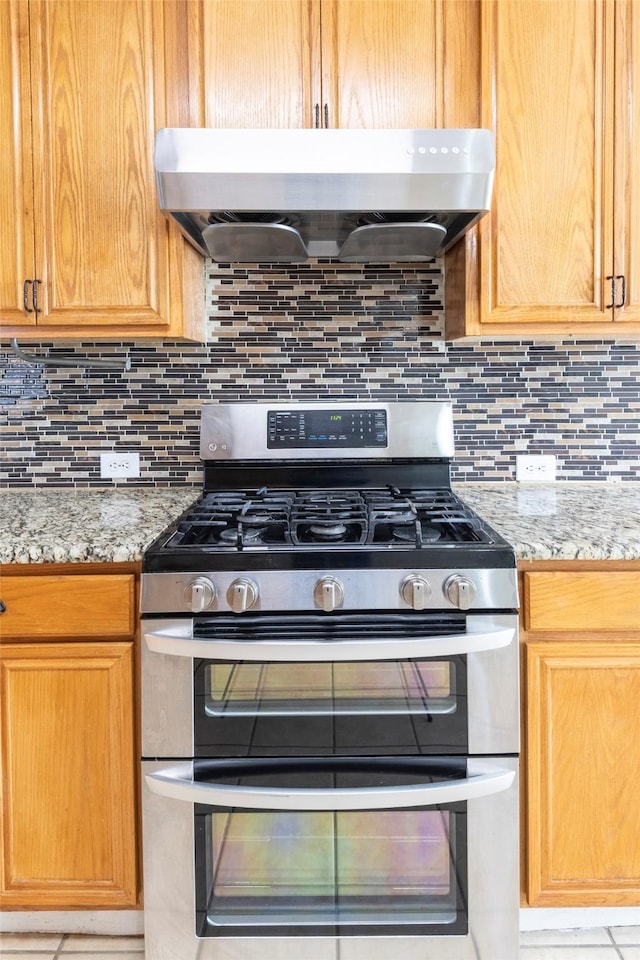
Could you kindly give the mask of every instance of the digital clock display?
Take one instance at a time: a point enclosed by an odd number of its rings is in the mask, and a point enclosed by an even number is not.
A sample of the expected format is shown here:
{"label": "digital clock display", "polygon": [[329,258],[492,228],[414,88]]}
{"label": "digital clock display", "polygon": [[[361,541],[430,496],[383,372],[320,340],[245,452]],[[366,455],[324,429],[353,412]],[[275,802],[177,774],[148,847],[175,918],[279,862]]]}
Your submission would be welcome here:
{"label": "digital clock display", "polygon": [[269,410],[267,421],[267,445],[269,449],[296,449],[385,448],[388,443],[386,410],[382,409],[351,410],[309,409]]}

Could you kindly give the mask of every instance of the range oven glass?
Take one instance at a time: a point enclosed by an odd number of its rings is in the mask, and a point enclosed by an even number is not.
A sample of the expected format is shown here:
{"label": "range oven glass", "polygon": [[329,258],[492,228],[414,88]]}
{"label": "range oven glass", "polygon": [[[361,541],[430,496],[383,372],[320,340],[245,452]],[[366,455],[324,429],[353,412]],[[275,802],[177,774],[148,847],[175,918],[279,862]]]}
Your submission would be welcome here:
{"label": "range oven glass", "polygon": [[461,656],[428,660],[322,663],[258,663],[194,660],[195,713],[195,756],[302,756],[322,754],[378,754],[467,753],[466,658]]}
{"label": "range oven glass", "polygon": [[[381,755],[460,754],[468,753],[467,680],[467,658],[465,654],[392,660],[238,661],[194,659],[195,757],[235,756]],[[431,632],[464,633],[465,618],[451,616],[444,625],[442,617],[421,617],[418,621],[402,620],[404,632],[416,628],[426,638]],[[282,635],[308,637],[308,626],[292,616],[278,618],[278,625],[268,628]],[[194,623],[194,636],[204,637],[227,631],[212,622]],[[331,625],[324,621],[325,643],[319,649],[318,658],[332,649]],[[349,630],[351,639],[367,635],[360,618],[354,618]],[[257,631],[266,629],[257,616],[247,629]],[[334,628],[340,639],[346,630],[344,625]]]}
{"label": "range oven glass", "polygon": [[[438,935],[461,935],[467,932],[466,802],[453,802],[408,808],[280,810],[194,805],[196,846],[196,935],[203,937],[268,936]],[[310,790],[316,795],[342,789],[387,788],[391,806],[394,788],[412,784],[451,784],[465,779],[465,761],[441,758],[441,762],[379,758],[369,761],[351,758],[339,760],[256,761],[233,768],[223,762],[198,761],[195,765],[195,780],[244,788],[280,787],[301,795]]]}

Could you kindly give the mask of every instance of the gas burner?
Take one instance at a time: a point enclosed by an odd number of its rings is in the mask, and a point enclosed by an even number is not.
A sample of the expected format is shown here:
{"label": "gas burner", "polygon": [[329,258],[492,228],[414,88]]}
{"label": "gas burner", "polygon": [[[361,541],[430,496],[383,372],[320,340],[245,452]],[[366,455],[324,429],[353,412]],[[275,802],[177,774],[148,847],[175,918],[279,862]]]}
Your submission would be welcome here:
{"label": "gas burner", "polygon": [[402,542],[423,544],[435,542],[442,539],[442,532],[433,526],[415,523],[410,526],[397,526],[392,528],[392,534],[395,540]]}
{"label": "gas burner", "polygon": [[313,535],[314,539],[325,541],[339,541],[344,539],[347,534],[347,525],[340,523],[329,523],[325,524],[317,523],[309,526],[309,532]]}
{"label": "gas burner", "polygon": [[247,527],[243,522],[242,526],[233,527],[229,527],[221,531],[219,535],[219,540],[225,544],[234,545],[240,544],[247,545],[251,545],[262,542],[262,538],[267,526],[261,526]]}
{"label": "gas burner", "polygon": [[416,530],[415,525],[409,527],[405,526],[399,527],[393,527],[391,531],[394,540],[403,542],[412,543],[416,542]]}

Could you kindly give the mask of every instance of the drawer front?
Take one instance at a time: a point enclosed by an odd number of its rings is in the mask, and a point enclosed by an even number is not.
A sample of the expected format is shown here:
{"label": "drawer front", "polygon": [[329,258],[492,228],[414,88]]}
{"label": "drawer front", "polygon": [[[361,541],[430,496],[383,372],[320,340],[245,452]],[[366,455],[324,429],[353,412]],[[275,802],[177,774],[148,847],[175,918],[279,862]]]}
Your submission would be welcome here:
{"label": "drawer front", "polygon": [[524,608],[525,630],[530,631],[581,631],[640,630],[640,571],[575,571],[571,572],[533,572],[524,574]]}
{"label": "drawer front", "polygon": [[6,608],[0,616],[0,634],[4,640],[43,637],[59,638],[118,637],[133,636],[135,629],[135,578],[133,574],[95,575],[12,576],[3,575],[0,587],[0,598]]}

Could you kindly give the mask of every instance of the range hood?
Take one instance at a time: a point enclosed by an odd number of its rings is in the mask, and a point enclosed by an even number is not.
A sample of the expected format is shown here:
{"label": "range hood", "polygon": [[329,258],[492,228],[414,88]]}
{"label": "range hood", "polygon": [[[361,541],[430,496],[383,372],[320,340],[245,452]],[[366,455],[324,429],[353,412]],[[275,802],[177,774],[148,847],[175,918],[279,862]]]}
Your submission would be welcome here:
{"label": "range hood", "polygon": [[422,129],[412,130],[164,128],[157,133],[154,157],[160,208],[171,213],[186,236],[202,254],[219,262],[301,263],[312,257],[326,257],[348,262],[416,262],[442,255],[489,210],[495,161],[492,132],[481,129]]}

